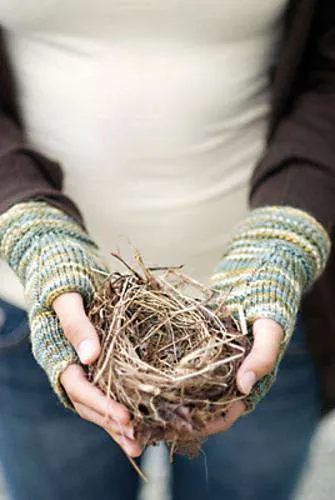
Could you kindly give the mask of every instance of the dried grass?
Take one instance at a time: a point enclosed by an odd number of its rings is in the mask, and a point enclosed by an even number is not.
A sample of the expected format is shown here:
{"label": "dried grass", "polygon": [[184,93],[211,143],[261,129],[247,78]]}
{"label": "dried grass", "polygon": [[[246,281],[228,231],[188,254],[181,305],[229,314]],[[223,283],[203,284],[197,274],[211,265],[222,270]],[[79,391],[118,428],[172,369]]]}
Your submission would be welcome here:
{"label": "dried grass", "polygon": [[201,285],[183,274],[180,268],[147,268],[140,255],[136,253],[137,268],[133,268],[117,254],[112,254],[128,268],[126,274],[114,273],[107,277],[96,294],[89,315],[91,320],[98,332],[102,345],[102,353],[97,362],[90,368],[90,379],[109,396],[125,405],[132,415],[136,439],[144,446],[165,440],[170,446],[171,454],[178,452],[193,456],[199,451],[203,438],[202,431],[209,421],[224,414],[233,401],[243,398],[236,387],[235,380],[237,370],[250,348],[250,344],[242,312],[233,317],[228,314],[222,301],[213,308],[208,305],[214,301],[218,304],[218,297],[214,291]]}

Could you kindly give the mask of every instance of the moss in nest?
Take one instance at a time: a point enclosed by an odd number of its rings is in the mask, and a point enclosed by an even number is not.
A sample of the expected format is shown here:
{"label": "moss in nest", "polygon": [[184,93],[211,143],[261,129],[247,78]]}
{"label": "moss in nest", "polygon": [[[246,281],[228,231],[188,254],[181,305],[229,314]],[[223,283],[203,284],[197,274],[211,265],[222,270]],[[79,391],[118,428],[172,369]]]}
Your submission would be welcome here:
{"label": "moss in nest", "polygon": [[[125,405],[132,415],[136,439],[144,446],[164,441],[170,445],[171,453],[178,452],[193,456],[199,451],[202,441],[202,431],[209,421],[225,413],[232,402],[244,397],[237,389],[235,381],[237,371],[251,346],[241,313],[235,318],[229,315],[213,290],[206,288],[183,274],[180,268],[149,268],[145,266],[140,255],[136,254],[139,269],[133,269],[116,254],[112,255],[122,261],[127,270],[125,274],[115,273],[107,277],[95,295],[90,311],[89,316],[100,337],[102,348],[101,356],[90,369],[90,379],[110,397]],[[214,302],[219,305],[209,307]]]}

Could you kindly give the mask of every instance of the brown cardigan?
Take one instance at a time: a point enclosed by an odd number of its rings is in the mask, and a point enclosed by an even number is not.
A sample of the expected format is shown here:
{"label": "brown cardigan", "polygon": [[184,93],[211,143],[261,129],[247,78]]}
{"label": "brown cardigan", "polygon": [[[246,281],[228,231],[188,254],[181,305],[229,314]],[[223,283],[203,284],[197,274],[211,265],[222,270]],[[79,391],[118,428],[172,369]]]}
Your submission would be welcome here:
{"label": "brown cardigan", "polygon": [[[268,146],[261,161],[256,168],[251,182],[250,203],[252,207],[270,204],[284,204],[294,206],[310,212],[326,227],[333,240],[335,236],[335,0],[292,0],[289,5],[286,18],[286,28],[277,65],[271,72],[272,90],[272,111],[270,119]],[[60,207],[82,222],[78,208],[61,192],[62,172],[58,165],[31,148],[24,140],[18,112],[15,106],[15,86],[11,80],[8,62],[5,56],[4,42],[0,40],[0,214],[16,202],[32,198],[44,199]],[[303,309],[306,319],[309,344],[319,372],[325,410],[335,407],[335,314],[335,250],[330,259],[326,272],[303,303]]]}

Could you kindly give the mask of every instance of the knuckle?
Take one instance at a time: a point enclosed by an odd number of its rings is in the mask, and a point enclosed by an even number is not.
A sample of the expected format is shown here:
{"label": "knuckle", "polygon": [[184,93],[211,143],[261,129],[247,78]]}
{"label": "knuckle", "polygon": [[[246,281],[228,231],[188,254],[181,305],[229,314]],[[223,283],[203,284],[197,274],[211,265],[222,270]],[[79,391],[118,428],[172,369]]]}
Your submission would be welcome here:
{"label": "knuckle", "polygon": [[63,326],[64,333],[67,338],[70,342],[72,345],[77,346],[82,339],[83,335],[83,331],[85,331],[81,326],[79,322],[75,322],[72,321]]}
{"label": "knuckle", "polygon": [[77,410],[77,415],[78,413],[79,417],[85,420],[86,418],[84,412],[81,410]]}
{"label": "knuckle", "polygon": [[79,365],[75,363],[71,363],[62,371],[60,375],[60,380],[63,386],[67,385],[69,389],[73,386],[73,382],[78,373],[78,369]]}
{"label": "knuckle", "polygon": [[103,417],[99,418],[99,424],[102,428],[106,430],[110,430],[114,432],[118,431],[111,421],[108,416],[101,416]]}
{"label": "knuckle", "polygon": [[85,413],[82,406],[78,404],[74,403],[74,407],[76,411],[77,414],[83,419],[85,419]]}
{"label": "knuckle", "polygon": [[116,443],[120,445],[121,436],[118,435],[115,431],[108,428],[105,428],[105,430],[112,438]]}
{"label": "knuckle", "polygon": [[76,364],[71,364],[61,373],[60,377],[60,381],[67,395],[73,403],[79,403],[78,392],[78,382],[79,374],[77,368],[81,368]]}
{"label": "knuckle", "polygon": [[125,425],[129,424],[130,420],[130,417],[126,411],[127,410],[123,410],[123,411],[118,413],[118,414],[113,417],[119,426],[121,425]]}
{"label": "knuckle", "polygon": [[69,398],[71,399],[72,395],[71,384],[70,376],[67,368],[66,370],[61,373],[60,378],[60,382],[63,387],[65,390]]}

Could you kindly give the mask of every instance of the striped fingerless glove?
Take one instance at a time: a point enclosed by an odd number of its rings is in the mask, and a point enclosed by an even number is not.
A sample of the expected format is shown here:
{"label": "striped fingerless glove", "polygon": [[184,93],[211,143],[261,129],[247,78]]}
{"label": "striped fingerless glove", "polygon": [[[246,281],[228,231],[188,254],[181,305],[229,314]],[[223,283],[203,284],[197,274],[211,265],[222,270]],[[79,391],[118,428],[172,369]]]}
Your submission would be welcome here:
{"label": "striped fingerless glove", "polygon": [[0,217],[0,255],[10,266],[18,276],[24,288],[29,314],[31,333],[32,350],[37,361],[46,372],[54,389],[65,405],[69,402],[59,380],[61,372],[70,364],[78,362],[75,351],[65,337],[52,307],[53,301],[64,292],[77,292],[81,294],[87,307],[90,302],[94,291],[102,276],[96,270],[106,271],[106,269],[99,255],[98,249],[81,226],[70,217],[58,209],[42,202],[28,202],[15,205]]}
{"label": "striped fingerless glove", "polygon": [[233,235],[228,246],[212,279],[212,286],[219,292],[219,296],[233,313],[242,305],[249,328],[257,318],[272,318],[284,329],[284,338],[276,369],[258,382],[252,392],[245,400],[247,410],[251,411],[266,393],[274,381],[279,362],[294,330],[296,318],[303,293],[309,289],[324,269],[330,250],[330,240],[325,230],[315,219],[306,213],[294,208],[273,206],[253,210],[240,224]]}

